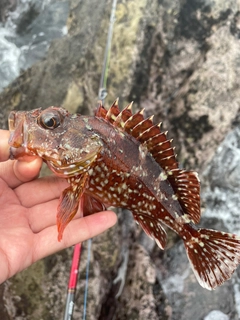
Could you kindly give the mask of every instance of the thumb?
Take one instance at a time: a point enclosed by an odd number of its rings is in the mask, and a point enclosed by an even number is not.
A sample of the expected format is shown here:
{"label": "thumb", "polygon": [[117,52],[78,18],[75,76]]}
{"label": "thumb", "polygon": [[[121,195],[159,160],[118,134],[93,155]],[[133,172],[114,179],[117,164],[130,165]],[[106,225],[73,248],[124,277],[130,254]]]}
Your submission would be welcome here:
{"label": "thumb", "polygon": [[42,161],[41,158],[37,157],[31,157],[27,156],[20,160],[15,160],[13,166],[13,171],[16,178],[18,180],[21,182],[26,182],[31,180],[37,177],[38,176],[42,165]]}

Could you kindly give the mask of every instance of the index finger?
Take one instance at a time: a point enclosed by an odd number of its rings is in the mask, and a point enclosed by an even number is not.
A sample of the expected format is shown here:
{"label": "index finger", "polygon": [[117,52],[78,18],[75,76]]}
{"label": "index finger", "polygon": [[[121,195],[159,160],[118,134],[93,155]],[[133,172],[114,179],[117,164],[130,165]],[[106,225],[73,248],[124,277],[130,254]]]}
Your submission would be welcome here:
{"label": "index finger", "polygon": [[7,130],[0,130],[0,162],[5,161],[9,159],[9,154],[10,156],[9,150],[8,139],[9,141],[10,132]]}
{"label": "index finger", "polygon": [[57,242],[57,237],[58,233],[55,225],[50,226],[37,233],[35,237],[35,244],[33,244],[33,261],[35,261],[63,249],[91,238],[103,232],[114,225],[117,221],[117,215],[112,211],[103,211],[84,217],[79,218],[70,222],[66,228],[64,232],[64,236],[61,242]]}

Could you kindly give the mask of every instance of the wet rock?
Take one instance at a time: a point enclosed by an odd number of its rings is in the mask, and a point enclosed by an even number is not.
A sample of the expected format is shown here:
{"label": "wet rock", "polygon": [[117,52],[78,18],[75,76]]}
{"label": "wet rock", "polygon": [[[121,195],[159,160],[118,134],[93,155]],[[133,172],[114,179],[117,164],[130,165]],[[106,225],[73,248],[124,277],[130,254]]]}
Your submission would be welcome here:
{"label": "wet rock", "polygon": [[5,23],[8,16],[8,12],[10,11],[14,11],[15,10],[17,5],[17,1],[15,0],[2,0],[0,4],[0,23]]}
{"label": "wet rock", "polygon": [[[159,268],[159,280],[162,285],[163,291],[171,308],[172,316],[168,319],[176,320],[185,319],[189,320],[194,319],[202,319],[208,315],[213,310],[218,310],[229,316],[230,319],[238,319],[239,317],[236,309],[234,292],[233,288],[233,284],[230,280],[220,287],[213,291],[209,291],[199,286],[199,285],[192,271],[184,249],[183,242],[179,242],[165,253],[164,253],[163,258],[157,265]],[[210,225],[214,227],[214,223]],[[219,320],[216,316],[215,320]]]}
{"label": "wet rock", "polygon": [[239,220],[239,210],[240,202],[238,194],[240,185],[240,132],[240,128],[236,127],[233,131],[230,132],[219,146],[215,155],[212,160],[211,164],[206,169],[203,173],[203,177],[205,186],[202,196],[206,209],[203,216],[219,218],[223,220],[229,230],[236,233],[240,233]]}
{"label": "wet rock", "polygon": [[[67,33],[66,21],[68,16],[69,8],[69,1],[67,0],[56,1],[54,0],[41,2],[33,0],[29,0],[27,1],[20,1],[17,7],[13,11],[13,7],[7,6],[9,14],[5,24],[0,26],[0,91],[16,78],[20,74],[21,70],[25,70],[32,66],[36,62],[45,57],[48,50],[49,46],[53,39],[59,38]],[[12,5],[16,1],[11,1]],[[1,4],[0,6],[0,15],[1,13]]]}
{"label": "wet rock", "polygon": [[204,316],[204,320],[216,320],[214,319],[223,320],[228,320],[230,319],[229,316],[218,310],[215,310],[211,311],[205,318]]}

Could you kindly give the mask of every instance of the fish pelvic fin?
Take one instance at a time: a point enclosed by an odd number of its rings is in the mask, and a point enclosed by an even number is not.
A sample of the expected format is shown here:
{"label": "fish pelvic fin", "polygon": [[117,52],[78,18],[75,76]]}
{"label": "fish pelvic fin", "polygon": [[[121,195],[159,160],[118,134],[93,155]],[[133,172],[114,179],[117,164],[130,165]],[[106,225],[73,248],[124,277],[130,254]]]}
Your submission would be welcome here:
{"label": "fish pelvic fin", "polygon": [[84,193],[81,199],[81,207],[83,215],[83,216],[87,216],[93,214],[97,212],[105,211],[106,210],[106,206],[101,202],[97,199],[93,197],[93,196],[86,193]]}
{"label": "fish pelvic fin", "polygon": [[229,279],[237,267],[240,263],[240,237],[233,234],[218,231],[209,229],[198,229],[198,235],[193,236],[191,239],[184,242],[188,257],[194,273],[200,285],[208,290],[212,290],[221,285],[227,280]]}

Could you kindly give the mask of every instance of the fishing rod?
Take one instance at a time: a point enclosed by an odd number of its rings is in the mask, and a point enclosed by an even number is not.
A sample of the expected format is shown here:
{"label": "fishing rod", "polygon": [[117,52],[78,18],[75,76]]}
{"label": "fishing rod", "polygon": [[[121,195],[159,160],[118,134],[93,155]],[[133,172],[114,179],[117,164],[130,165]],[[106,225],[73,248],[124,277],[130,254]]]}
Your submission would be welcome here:
{"label": "fishing rod", "polygon": [[78,276],[78,272],[79,268],[81,251],[82,246],[80,242],[74,246],[71,268],[68,286],[68,290],[65,309],[64,320],[70,320],[72,319],[74,304],[75,298],[75,294]]}
{"label": "fishing rod", "polygon": [[[75,301],[75,295],[79,270],[80,261],[82,248],[82,244],[75,244],[74,248],[69,279],[68,290],[65,309],[64,320],[71,320],[72,318]],[[101,74],[100,82],[99,86],[98,99],[103,103],[107,95],[107,83],[108,69],[110,60],[111,46],[113,32],[113,28],[115,20],[115,15],[117,3],[117,0],[113,0],[112,5],[111,13],[110,17],[107,41],[105,49],[103,66]],[[85,286],[84,299],[83,320],[86,320],[87,301],[88,287],[89,271],[91,252],[92,239],[88,239],[88,251],[86,271],[86,282]]]}
{"label": "fishing rod", "polygon": [[[64,318],[64,320],[70,320],[72,319],[75,301],[75,295],[78,277],[82,247],[81,243],[74,245],[74,247],[72,261],[70,274],[69,279],[67,296],[66,303]],[[86,281],[84,295],[83,320],[87,319],[86,318],[87,302],[88,286],[89,272],[91,253],[91,245],[92,239],[88,239],[88,253],[87,257],[86,276]]]}

